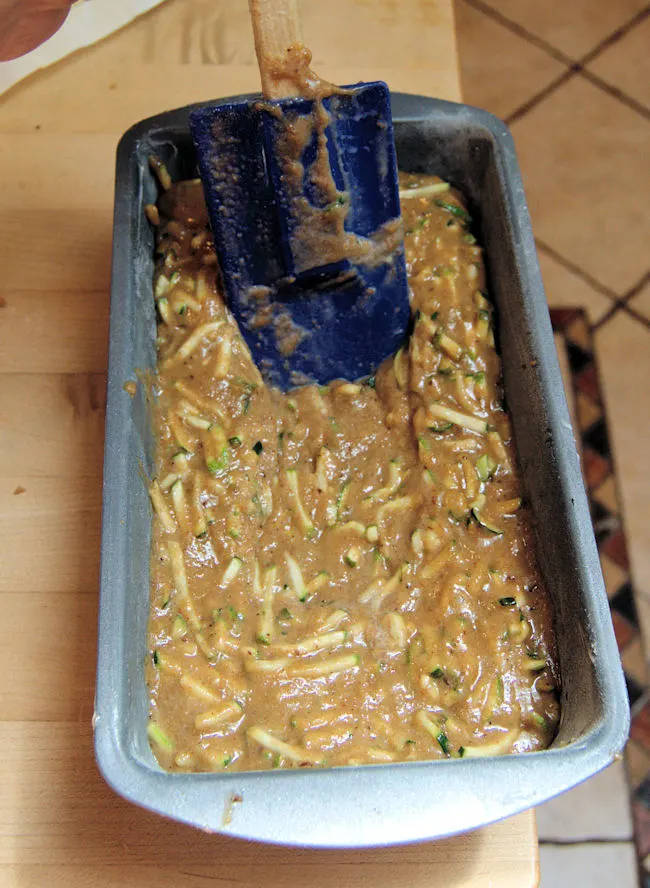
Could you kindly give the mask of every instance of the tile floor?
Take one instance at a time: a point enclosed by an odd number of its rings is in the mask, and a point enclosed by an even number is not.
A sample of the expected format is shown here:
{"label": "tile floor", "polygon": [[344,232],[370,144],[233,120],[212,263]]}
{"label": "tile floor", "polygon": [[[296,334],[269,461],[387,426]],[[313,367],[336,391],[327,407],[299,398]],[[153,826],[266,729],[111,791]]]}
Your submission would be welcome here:
{"label": "tile floor", "polygon": [[573,379],[572,406],[583,448],[583,467],[632,708],[632,731],[624,759],[594,779],[538,810],[543,888],[650,888],[650,701],[647,670],[650,647],[650,387],[646,382],[650,368],[650,231],[650,4],[637,0],[456,0],[456,17],[464,100],[495,113],[510,123],[519,154],[549,303],[554,309],[556,337],[563,362]]}

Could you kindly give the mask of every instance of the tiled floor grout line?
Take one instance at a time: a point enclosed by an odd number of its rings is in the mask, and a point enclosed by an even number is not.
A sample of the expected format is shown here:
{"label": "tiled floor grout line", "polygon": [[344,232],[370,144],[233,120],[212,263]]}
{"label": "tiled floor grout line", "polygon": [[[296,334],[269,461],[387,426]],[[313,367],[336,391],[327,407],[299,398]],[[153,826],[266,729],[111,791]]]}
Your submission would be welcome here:
{"label": "tiled floor grout line", "polygon": [[[650,321],[629,304],[630,300],[634,298],[644,287],[650,280],[650,272],[646,272],[641,279],[620,297],[615,296],[615,302],[603,316],[592,325],[592,330],[595,332],[602,328],[604,324],[610,321],[612,317],[620,311],[622,311],[644,326],[650,329]],[[542,242],[537,242],[538,248],[543,248]],[[575,273],[579,273],[579,268]],[[606,294],[612,298],[612,295]]]}
{"label": "tiled floor grout line", "polygon": [[513,112],[505,118],[506,125],[510,126],[555,92],[569,80],[581,72],[577,65],[573,65],[561,74],[539,92],[535,94]]}
{"label": "tiled floor grout line", "polygon": [[579,277],[593,289],[610,299],[615,303],[619,301],[621,297],[614,291],[607,287],[579,266],[565,257],[539,238],[535,239],[537,248],[561,265],[567,270]]}
{"label": "tiled floor grout line", "polygon": [[582,68],[625,36],[650,15],[650,4],[638,12],[630,19],[608,35],[598,44],[582,56],[575,58],[571,57],[501,13],[482,0],[462,0],[523,39],[544,51],[558,61],[570,67],[578,66]]}
{"label": "tiled floor grout line", "polygon": [[628,315],[648,329],[650,329],[650,320],[649,320],[627,304],[624,301],[621,305],[621,309],[624,313]]}
{"label": "tiled floor grout line", "polygon": [[650,321],[629,305],[629,301],[640,292],[650,280],[650,272],[646,272],[639,281],[621,296],[605,286],[579,266],[567,259],[550,246],[536,237],[536,246],[539,251],[547,255],[586,283],[593,289],[610,299],[612,304],[602,317],[592,325],[592,329],[596,331],[603,327],[609,320],[621,310],[647,328],[650,328]]}
{"label": "tiled floor grout line", "polygon": [[570,67],[574,65],[576,60],[571,58],[545,41],[515,22],[509,19],[501,13],[491,7],[482,0],[462,0],[468,5],[483,13],[488,17],[509,30],[513,33],[547,53],[557,60]]}
{"label": "tiled floor grout line", "polygon": [[597,332],[621,310],[622,306],[622,302],[618,299],[599,320],[592,324],[592,328],[593,332]]}
{"label": "tiled floor grout line", "polygon": [[605,38],[595,47],[578,60],[579,64],[583,67],[590,63],[603,52],[612,46],[637,26],[643,22],[650,14],[650,5],[648,5],[629,20]]}
{"label": "tiled floor grout line", "polygon": [[625,314],[633,319],[644,327],[650,330],[650,320],[638,312],[632,307],[628,305],[624,299],[620,299],[597,321],[592,325],[592,329],[597,332],[617,314],[621,312]]}
{"label": "tiled floor grout line", "polygon": [[596,87],[628,107],[646,119],[650,120],[650,109],[629,96],[618,88],[608,83],[582,66],[578,61],[566,71],[520,106],[505,119],[506,124],[510,126],[521,118],[550,95],[554,93],[569,80],[576,76],[582,77]]}
{"label": "tiled floor grout line", "polygon": [[616,87],[610,84],[587,69],[581,67],[576,73],[578,73],[595,86],[599,88],[650,121],[650,109],[636,100],[630,97],[625,93]]}
{"label": "tiled floor grout line", "polygon": [[650,283],[650,271],[649,271],[621,297],[622,301],[627,302],[642,291],[646,284]]}
{"label": "tiled floor grout line", "polygon": [[585,66],[620,40],[650,15],[650,4],[605,38],[589,52],[577,59],[573,59],[497,11],[481,0],[456,0],[465,3],[528,42],[545,52],[556,60],[567,66],[567,70],[510,114],[504,121],[510,126],[517,121],[576,75],[581,75],[593,85],[607,93],[647,119],[650,119],[650,110],[633,98],[585,68]]}

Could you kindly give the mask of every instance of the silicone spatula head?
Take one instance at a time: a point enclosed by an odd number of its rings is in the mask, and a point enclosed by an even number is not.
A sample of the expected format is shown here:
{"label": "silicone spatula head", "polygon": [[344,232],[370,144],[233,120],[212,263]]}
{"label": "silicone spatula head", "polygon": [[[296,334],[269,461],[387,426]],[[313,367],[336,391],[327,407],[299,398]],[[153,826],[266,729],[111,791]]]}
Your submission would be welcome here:
{"label": "silicone spatula head", "polygon": [[256,361],[268,381],[284,389],[310,381],[325,383],[335,378],[357,379],[372,373],[403,339],[410,315],[400,217],[396,161],[388,88],[381,82],[338,88],[311,79],[304,48],[292,42],[274,69],[283,73],[284,90],[291,83],[306,96],[212,103],[192,112],[190,120],[227,300]]}

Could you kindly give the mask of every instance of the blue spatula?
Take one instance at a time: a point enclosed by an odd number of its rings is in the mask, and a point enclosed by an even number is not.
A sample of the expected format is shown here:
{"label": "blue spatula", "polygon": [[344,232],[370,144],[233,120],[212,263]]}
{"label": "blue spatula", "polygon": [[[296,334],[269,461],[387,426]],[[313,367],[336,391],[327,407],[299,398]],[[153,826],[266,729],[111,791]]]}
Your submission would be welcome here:
{"label": "blue spatula", "polygon": [[371,374],[403,341],[410,314],[401,229],[396,163],[388,87],[381,82],[338,88],[322,82],[309,69],[310,55],[300,42],[295,0],[249,0],[264,98],[204,106],[189,116],[228,303],[260,369],[269,382],[283,389],[310,381],[324,384],[336,378],[355,379]]}

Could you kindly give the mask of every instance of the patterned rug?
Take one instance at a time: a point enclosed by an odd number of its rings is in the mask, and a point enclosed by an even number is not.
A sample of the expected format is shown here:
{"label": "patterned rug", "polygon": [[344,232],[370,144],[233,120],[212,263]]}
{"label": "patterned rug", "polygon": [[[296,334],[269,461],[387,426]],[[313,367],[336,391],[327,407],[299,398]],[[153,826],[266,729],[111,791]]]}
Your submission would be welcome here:
{"label": "patterned rug", "polygon": [[590,502],[592,519],[611,611],[614,630],[624,670],[632,714],[630,739],[625,749],[625,761],[630,794],[639,866],[644,888],[650,888],[650,698],[648,692],[648,676],[627,551],[624,523],[609,439],[605,407],[602,396],[592,334],[586,313],[579,309],[552,309],[551,317],[570,410],[581,455],[583,475]]}

